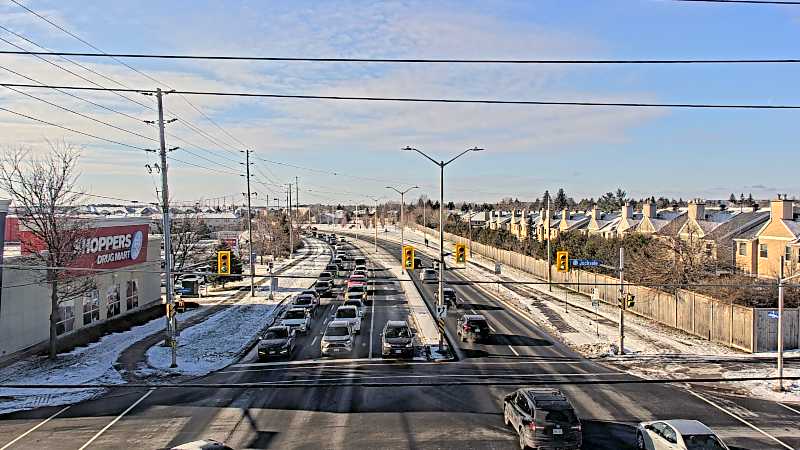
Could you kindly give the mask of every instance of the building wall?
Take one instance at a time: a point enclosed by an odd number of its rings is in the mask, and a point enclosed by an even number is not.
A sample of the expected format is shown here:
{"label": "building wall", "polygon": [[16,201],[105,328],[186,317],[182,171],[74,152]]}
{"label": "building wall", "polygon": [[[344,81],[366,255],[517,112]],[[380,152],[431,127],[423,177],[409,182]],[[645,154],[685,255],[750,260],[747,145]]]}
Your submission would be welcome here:
{"label": "building wall", "polygon": [[791,234],[780,220],[771,220],[763,230],[759,234],[758,240],[759,246],[766,245],[767,251],[767,257],[763,258],[758,254],[758,276],[772,278],[777,278],[780,266],[780,257],[785,254],[785,248],[793,238]]}
{"label": "building wall", "polygon": [[[753,274],[757,273],[758,267],[757,268],[758,260],[757,255],[758,241],[754,239],[755,240],[743,241],[736,241],[736,247],[735,264],[736,268],[747,274]],[[740,255],[739,250],[739,245],[744,245],[746,254],[744,255]]]}
{"label": "building wall", "polygon": [[[94,277],[97,288],[97,312],[92,315],[90,307],[90,323],[84,324],[84,304],[91,305],[90,297],[73,299],[61,304],[65,307],[71,307],[72,319],[64,321],[64,336],[83,327],[96,325],[109,319],[109,292],[114,292],[114,288],[118,288],[119,298],[119,313],[111,318],[120,317],[131,311],[139,310],[161,300],[160,277],[160,240],[151,237],[148,241],[148,250],[146,262],[121,268],[113,272],[99,273]],[[49,333],[50,293],[47,285],[33,277],[33,272],[24,270],[3,269],[2,303],[0,303],[0,358],[48,341]],[[127,283],[131,280],[136,280],[138,285],[138,305],[128,308],[126,293]],[[144,270],[153,272],[130,272],[133,270]],[[12,259],[6,259],[6,263],[13,264]]]}

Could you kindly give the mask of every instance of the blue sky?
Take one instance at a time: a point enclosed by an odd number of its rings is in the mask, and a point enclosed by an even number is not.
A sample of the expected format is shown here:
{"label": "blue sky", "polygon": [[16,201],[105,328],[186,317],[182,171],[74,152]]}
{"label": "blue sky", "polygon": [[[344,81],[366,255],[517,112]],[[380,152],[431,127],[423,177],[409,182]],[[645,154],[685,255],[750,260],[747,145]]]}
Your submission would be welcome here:
{"label": "blue sky", "polygon": [[[361,201],[372,195],[391,197],[384,185],[421,185],[421,193],[437,196],[437,170],[432,164],[399,149],[410,144],[444,159],[474,145],[488,150],[467,156],[448,169],[446,197],[453,200],[490,201],[509,196],[532,201],[546,189],[564,188],[571,197],[596,197],[619,186],[635,196],[727,198],[731,191],[771,198],[777,192],[800,196],[797,168],[797,111],[640,109],[469,105],[401,104],[191,97],[191,101],[261,158],[355,176],[336,176],[256,161],[255,173],[262,181],[284,183],[300,177],[302,201]],[[656,0],[549,0],[502,2],[329,2],[138,2],[121,0],[80,2],[30,1],[26,4],[108,52],[224,54],[321,57],[614,59],[727,58],[799,58],[800,7],[687,3]],[[720,66],[511,66],[209,62],[133,60],[128,63],[175,88],[299,94],[656,102],[800,104],[800,65]],[[154,157],[5,115],[0,116],[0,144],[43,148],[44,139],[61,139],[85,146],[81,184],[93,193],[152,201],[154,184],[144,167]],[[222,167],[186,153],[187,149],[234,169],[240,167],[236,153],[242,147],[175,95],[166,97],[167,108],[183,120],[170,125],[170,133],[192,143],[167,142],[184,147],[172,156],[216,168]],[[175,163],[170,168],[171,189],[176,200],[191,200],[241,193],[242,178]],[[6,90],[0,96],[6,107],[108,138],[146,147],[155,143],[77,117]],[[89,48],[5,0],[0,3],[0,24],[52,49],[87,52]],[[88,83],[33,58],[1,56],[0,65],[48,83],[84,86]],[[30,93],[139,133],[155,136],[153,128],[57,93],[36,91]],[[83,64],[126,85],[153,89],[157,83],[109,60],[78,59]],[[152,112],[106,92],[80,95],[143,119],[152,119]],[[262,198],[280,196],[273,184],[255,186]],[[53,60],[106,86],[112,83],[61,61]],[[212,142],[181,123],[187,120],[215,137]],[[18,39],[0,30],[0,37],[32,49]],[[0,80],[23,80],[0,69]]]}

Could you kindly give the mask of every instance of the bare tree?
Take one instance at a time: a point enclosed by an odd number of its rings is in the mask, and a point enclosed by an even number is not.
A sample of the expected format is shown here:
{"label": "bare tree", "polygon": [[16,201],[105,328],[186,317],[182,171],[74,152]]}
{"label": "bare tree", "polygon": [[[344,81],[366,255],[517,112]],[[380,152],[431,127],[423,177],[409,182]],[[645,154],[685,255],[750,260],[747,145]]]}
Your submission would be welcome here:
{"label": "bare tree", "polygon": [[49,142],[49,152],[40,158],[34,157],[34,152],[28,147],[7,148],[0,160],[0,187],[10,194],[17,208],[20,223],[32,236],[21,244],[34,251],[26,261],[34,265],[45,266],[44,276],[33,276],[50,285],[50,303],[49,357],[55,359],[58,349],[57,328],[60,304],[81,296],[95,288],[93,278],[79,271],[60,270],[73,266],[82,254],[78,244],[90,234],[88,220],[79,216],[77,208],[84,195],[75,189],[77,180],[77,164],[80,154],[79,149],[63,141]]}
{"label": "bare tree", "polygon": [[[197,212],[192,213],[172,214],[170,227],[171,233],[171,244],[172,270],[177,273],[181,272],[187,264],[194,262],[200,262],[204,260],[204,256],[199,245],[199,241],[205,229]],[[163,234],[163,221],[159,221],[157,225],[158,231]],[[176,275],[176,280],[180,275]]]}

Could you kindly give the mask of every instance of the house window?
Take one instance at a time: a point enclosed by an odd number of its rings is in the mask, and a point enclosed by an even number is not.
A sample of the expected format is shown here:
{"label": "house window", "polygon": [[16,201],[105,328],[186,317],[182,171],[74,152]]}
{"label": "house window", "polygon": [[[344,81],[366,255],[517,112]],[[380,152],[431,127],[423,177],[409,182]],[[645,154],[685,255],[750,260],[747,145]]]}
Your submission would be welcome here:
{"label": "house window", "polygon": [[760,244],[759,247],[759,257],[762,258],[767,258],[768,256],[768,252],[767,245],[765,244]]}
{"label": "house window", "polygon": [[747,244],[743,242],[742,241],[739,245],[738,254],[741,256],[746,256],[747,254]]}
{"label": "house window", "polygon": [[110,318],[116,315],[120,314],[120,300],[119,285],[114,285],[108,288],[107,297],[107,318]]}
{"label": "house window", "polygon": [[792,261],[792,251],[791,247],[787,246],[785,249],[785,262],[789,262]]}
{"label": "house window", "polygon": [[59,335],[72,331],[74,328],[74,314],[72,306],[63,305],[59,305],[58,310],[56,329],[56,333]]}
{"label": "house window", "polygon": [[83,324],[88,325],[100,319],[100,304],[99,291],[96,289],[92,289],[88,294],[83,297]]}
{"label": "house window", "polygon": [[138,307],[138,280],[133,280],[127,281],[126,286],[126,310],[131,310]]}

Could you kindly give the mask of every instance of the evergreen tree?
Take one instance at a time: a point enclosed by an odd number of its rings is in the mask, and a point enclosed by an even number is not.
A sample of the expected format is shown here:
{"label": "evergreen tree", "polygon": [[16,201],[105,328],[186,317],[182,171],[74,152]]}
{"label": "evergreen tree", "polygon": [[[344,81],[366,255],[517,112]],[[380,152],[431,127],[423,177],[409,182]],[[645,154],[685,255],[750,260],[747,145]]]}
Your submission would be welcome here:
{"label": "evergreen tree", "polygon": [[567,197],[563,189],[564,188],[559,188],[556,195],[553,203],[554,205],[554,209],[557,211],[563,210],[567,205]]}
{"label": "evergreen tree", "polygon": [[232,275],[228,276],[212,275],[208,277],[210,282],[215,283],[220,283],[224,286],[226,282],[241,280],[242,269],[243,265],[241,260],[236,253],[232,251],[230,246],[227,243],[223,242],[216,247],[210,259],[209,264],[212,273],[216,274],[217,270],[217,252],[222,251],[231,251],[230,261],[231,265],[230,271]]}
{"label": "evergreen tree", "polygon": [[545,190],[545,191],[542,197],[542,203],[545,208],[550,207],[552,210],[551,197],[549,193],[549,190]]}
{"label": "evergreen tree", "polygon": [[729,202],[734,205],[738,202],[737,201],[736,197],[734,193],[731,193],[729,198]]}

